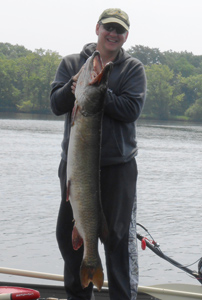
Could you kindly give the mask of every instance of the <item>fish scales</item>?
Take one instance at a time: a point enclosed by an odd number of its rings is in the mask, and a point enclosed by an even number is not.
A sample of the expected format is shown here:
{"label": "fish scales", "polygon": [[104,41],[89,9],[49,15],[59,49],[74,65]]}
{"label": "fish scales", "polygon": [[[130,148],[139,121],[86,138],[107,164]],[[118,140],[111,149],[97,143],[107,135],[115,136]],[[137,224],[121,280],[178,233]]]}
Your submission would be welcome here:
{"label": "fish scales", "polygon": [[101,126],[103,113],[105,92],[106,93],[108,77],[112,67],[112,62],[103,67],[101,61],[99,52],[95,51],[93,55],[88,59],[79,76],[75,92],[76,99],[73,113],[73,117],[69,143],[67,169],[67,197],[71,204],[74,217],[74,227],[72,237],[73,248],[76,250],[80,248],[83,243],[84,249],[83,259],[80,269],[80,275],[81,283],[83,288],[87,287],[91,281],[100,290],[103,284],[104,278],[101,260],[98,251],[98,238],[104,241],[107,235],[107,227],[105,218],[102,210],[100,194],[100,160],[101,138]]}

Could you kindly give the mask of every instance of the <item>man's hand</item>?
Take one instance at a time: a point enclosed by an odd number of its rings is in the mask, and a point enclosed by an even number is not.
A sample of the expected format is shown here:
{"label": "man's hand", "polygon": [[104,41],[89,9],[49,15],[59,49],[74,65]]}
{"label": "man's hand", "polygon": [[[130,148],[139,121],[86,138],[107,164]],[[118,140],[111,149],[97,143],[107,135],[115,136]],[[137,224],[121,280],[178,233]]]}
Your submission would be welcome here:
{"label": "man's hand", "polygon": [[84,65],[83,65],[77,74],[72,77],[73,81],[73,82],[71,86],[72,93],[75,94],[76,85],[80,74],[82,71],[84,67]]}
{"label": "man's hand", "polygon": [[74,95],[75,95],[76,83],[74,80],[71,86],[71,90]]}

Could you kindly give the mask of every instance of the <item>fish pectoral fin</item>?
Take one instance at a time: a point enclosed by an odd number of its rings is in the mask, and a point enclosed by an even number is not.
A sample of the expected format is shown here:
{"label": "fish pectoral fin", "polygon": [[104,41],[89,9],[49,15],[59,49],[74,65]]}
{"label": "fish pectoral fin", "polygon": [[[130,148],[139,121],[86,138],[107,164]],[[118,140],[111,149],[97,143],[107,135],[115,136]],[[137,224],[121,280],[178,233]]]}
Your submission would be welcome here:
{"label": "fish pectoral fin", "polygon": [[72,181],[68,180],[67,185],[67,190],[66,195],[67,193],[66,198],[67,203],[69,200],[70,192],[70,188],[71,182]]}
{"label": "fish pectoral fin", "polygon": [[83,244],[83,240],[78,231],[76,227],[76,226],[73,227],[72,236],[72,242],[73,248],[74,250],[78,250],[82,245]]}
{"label": "fish pectoral fin", "polygon": [[72,111],[71,118],[71,126],[75,125],[74,124],[74,123],[78,109],[79,109],[78,101],[76,100]]}
{"label": "fish pectoral fin", "polygon": [[100,291],[103,285],[104,279],[103,268],[102,270],[101,260],[99,263],[96,268],[91,266],[89,266],[83,261],[81,265],[80,274],[81,284],[83,288],[87,288],[91,281],[96,287]]}

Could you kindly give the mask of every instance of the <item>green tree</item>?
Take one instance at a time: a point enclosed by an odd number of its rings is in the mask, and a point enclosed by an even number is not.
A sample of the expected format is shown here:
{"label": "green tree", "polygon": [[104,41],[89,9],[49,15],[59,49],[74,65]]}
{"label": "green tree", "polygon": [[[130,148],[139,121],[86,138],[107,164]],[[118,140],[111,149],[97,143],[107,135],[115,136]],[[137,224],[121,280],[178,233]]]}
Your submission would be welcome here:
{"label": "green tree", "polygon": [[164,52],[164,59],[165,59],[164,63],[169,66],[170,69],[174,71],[175,74],[177,74],[181,73],[183,77],[187,77],[192,75],[196,72],[199,65],[202,60],[202,56],[195,56],[191,53],[186,52],[182,52],[178,53],[178,52],[177,52],[168,51]]}
{"label": "green tree", "polygon": [[185,95],[182,90],[182,76],[180,72],[178,75],[173,77],[172,83],[173,89],[173,93],[172,98],[170,102],[170,115],[175,116],[183,116],[184,114],[183,106],[184,102],[184,99]]}
{"label": "green tree", "polygon": [[191,76],[187,78],[183,78],[182,81],[186,87],[192,95],[192,103],[187,110],[186,109],[185,115],[189,117],[193,120],[202,120],[202,74],[198,74],[200,75]]}
{"label": "green tree", "polygon": [[195,103],[190,107],[189,107],[185,113],[185,115],[189,117],[191,120],[198,121],[202,121],[202,98],[198,99],[197,99]]}
{"label": "green tree", "polygon": [[21,65],[21,69],[23,70],[22,78],[23,82],[22,96],[20,104],[18,105],[18,109],[21,111],[46,112],[50,111],[49,94],[50,96],[50,85],[55,73],[61,58],[56,52],[46,51],[42,49],[38,49],[33,53],[29,54],[26,58],[20,60],[19,65]]}
{"label": "green tree", "polygon": [[147,66],[146,68],[146,72],[148,83],[148,87],[147,100],[146,102],[144,111],[160,119],[168,119],[170,114],[170,106],[173,101],[173,92],[174,88],[172,87],[171,82],[173,78],[173,73],[169,68],[168,66],[160,65],[153,65],[151,66]]}
{"label": "green tree", "polygon": [[0,110],[10,110],[15,111],[19,110],[23,112],[49,112],[50,110],[49,98],[51,81],[53,80],[55,73],[61,59],[58,53],[41,49],[39,49],[34,52],[28,50],[21,46],[16,45],[14,46],[8,43],[0,43]]}
{"label": "green tree", "polygon": [[18,68],[15,62],[11,60],[9,60],[5,58],[0,58],[0,108],[1,112],[3,110],[16,109],[16,106],[19,100],[20,91],[16,88],[17,76],[18,72]]}
{"label": "green tree", "polygon": [[182,57],[177,60],[176,61],[174,66],[173,67],[174,72],[178,74],[181,73],[183,77],[188,77],[194,73],[195,67],[191,64],[183,57]]}
{"label": "green tree", "polygon": [[31,53],[31,50],[27,50],[24,46],[14,45],[9,44],[11,43],[0,43],[0,53],[6,57],[6,58],[11,59],[15,59],[19,57],[24,57],[30,53]]}
{"label": "green tree", "polygon": [[151,48],[139,45],[130,48],[127,52],[132,56],[140,60],[144,65],[161,64],[164,62],[164,56],[160,51],[158,48]]}

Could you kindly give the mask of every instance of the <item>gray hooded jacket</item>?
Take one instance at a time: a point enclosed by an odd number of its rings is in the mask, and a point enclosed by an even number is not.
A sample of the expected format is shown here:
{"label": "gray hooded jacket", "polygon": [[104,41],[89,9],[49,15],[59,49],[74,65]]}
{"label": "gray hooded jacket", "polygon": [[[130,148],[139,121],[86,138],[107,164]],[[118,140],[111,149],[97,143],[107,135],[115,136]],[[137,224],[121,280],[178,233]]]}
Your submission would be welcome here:
{"label": "gray hooded jacket", "polygon": [[[101,166],[127,162],[137,155],[136,128],[136,121],[140,115],[144,104],[146,93],[146,78],[144,68],[140,61],[132,57],[122,49],[121,49],[116,59],[111,73],[109,77],[108,88],[106,95],[102,129]],[[55,115],[61,115],[65,114],[64,135],[62,145],[62,159],[67,160],[67,155],[70,127],[70,117],[74,104],[75,98],[71,91],[72,78],[80,69],[87,59],[96,50],[96,44],[92,43],[84,46],[80,54],[75,54],[64,57],[59,66],[54,80],[51,86],[51,106],[52,110]]]}

